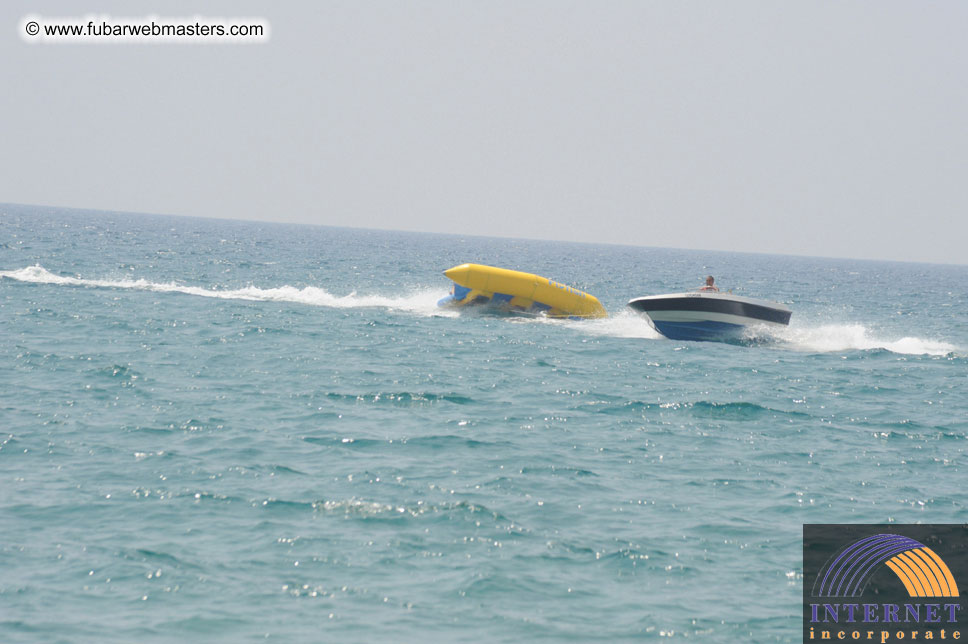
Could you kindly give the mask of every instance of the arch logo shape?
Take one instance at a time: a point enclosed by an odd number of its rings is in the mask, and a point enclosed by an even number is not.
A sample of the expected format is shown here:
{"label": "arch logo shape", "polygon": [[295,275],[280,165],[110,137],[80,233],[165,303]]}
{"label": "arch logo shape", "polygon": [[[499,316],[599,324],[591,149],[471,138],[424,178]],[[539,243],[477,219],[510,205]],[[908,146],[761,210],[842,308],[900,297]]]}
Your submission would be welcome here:
{"label": "arch logo shape", "polygon": [[893,571],[911,597],[959,597],[958,586],[949,568],[937,554],[919,541],[896,534],[877,534],[857,540],[844,548],[828,561],[818,574],[812,594],[817,597],[857,597],[862,595],[872,576],[884,565]]}

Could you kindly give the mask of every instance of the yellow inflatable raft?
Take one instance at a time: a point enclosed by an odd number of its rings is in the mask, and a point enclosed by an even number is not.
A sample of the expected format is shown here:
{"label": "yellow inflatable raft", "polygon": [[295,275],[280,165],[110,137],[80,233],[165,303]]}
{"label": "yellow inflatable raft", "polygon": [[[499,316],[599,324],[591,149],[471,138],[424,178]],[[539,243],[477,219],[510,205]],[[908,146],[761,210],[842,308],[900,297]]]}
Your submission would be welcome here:
{"label": "yellow inflatable raft", "polygon": [[438,302],[440,306],[460,307],[472,304],[492,303],[514,311],[540,313],[553,317],[597,318],[607,317],[607,313],[597,298],[584,292],[537,275],[490,266],[469,263],[453,267],[443,273],[455,283],[451,294]]}

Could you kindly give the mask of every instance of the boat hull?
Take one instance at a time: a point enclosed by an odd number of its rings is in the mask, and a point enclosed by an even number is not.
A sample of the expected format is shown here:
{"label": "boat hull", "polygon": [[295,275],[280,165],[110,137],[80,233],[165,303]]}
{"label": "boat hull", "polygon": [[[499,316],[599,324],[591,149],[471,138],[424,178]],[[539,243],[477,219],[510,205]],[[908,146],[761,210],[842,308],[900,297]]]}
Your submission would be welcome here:
{"label": "boat hull", "polygon": [[631,300],[628,306],[646,317],[654,328],[667,338],[678,340],[743,340],[748,326],[765,324],[781,326],[789,324],[791,310],[782,304],[727,294],[697,292],[644,297]]}

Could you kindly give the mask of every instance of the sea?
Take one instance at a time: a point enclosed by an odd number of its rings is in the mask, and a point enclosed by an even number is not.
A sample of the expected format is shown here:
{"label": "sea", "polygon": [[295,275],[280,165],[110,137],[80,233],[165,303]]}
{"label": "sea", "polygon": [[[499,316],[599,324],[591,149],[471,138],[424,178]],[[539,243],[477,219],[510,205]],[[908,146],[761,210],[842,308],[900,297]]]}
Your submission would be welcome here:
{"label": "sea", "polygon": [[[809,523],[966,523],[968,413],[968,266],[785,256],[432,234],[0,205],[0,641],[5,643],[166,642],[626,642],[664,639],[709,642],[797,642],[802,638],[802,529]],[[665,340],[625,306],[631,297],[696,289],[708,273],[733,293],[786,303],[794,312],[789,328],[751,330],[748,340],[732,343]],[[608,319],[580,321],[437,308],[451,286],[442,271],[468,261],[536,273],[597,295],[609,312]]]}

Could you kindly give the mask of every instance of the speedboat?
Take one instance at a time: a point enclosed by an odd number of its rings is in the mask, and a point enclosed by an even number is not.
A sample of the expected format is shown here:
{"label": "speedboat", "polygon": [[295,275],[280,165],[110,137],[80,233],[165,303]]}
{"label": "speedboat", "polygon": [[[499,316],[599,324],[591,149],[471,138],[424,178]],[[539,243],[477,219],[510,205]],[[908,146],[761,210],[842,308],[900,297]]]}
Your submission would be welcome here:
{"label": "speedboat", "polygon": [[657,332],[668,338],[676,340],[736,340],[743,339],[746,328],[755,325],[788,325],[792,313],[788,307],[779,303],[712,291],[699,291],[641,297],[629,301],[628,306],[643,315]]}

